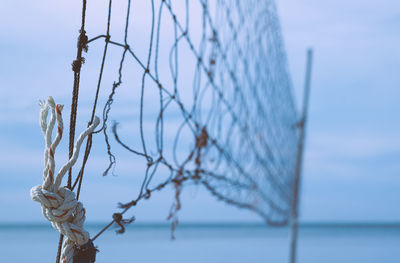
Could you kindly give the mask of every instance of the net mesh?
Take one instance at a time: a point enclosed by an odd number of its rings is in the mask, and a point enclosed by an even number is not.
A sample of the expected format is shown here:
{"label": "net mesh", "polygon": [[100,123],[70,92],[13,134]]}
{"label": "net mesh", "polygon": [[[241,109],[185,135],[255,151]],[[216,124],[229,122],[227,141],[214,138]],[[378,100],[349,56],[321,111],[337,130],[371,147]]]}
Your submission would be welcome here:
{"label": "net mesh", "polygon": [[[232,205],[254,211],[271,224],[286,224],[292,202],[298,137],[297,132],[297,116],[277,12],[274,1],[265,0],[233,1],[214,0],[146,1],[140,4],[127,1],[124,23],[120,28],[112,26],[114,8],[111,0],[108,3],[107,27],[104,33],[88,40],[81,36],[77,47],[84,49],[101,40],[105,42],[93,112],[99,111],[98,96],[100,89],[109,90],[108,98],[102,107],[103,125],[97,132],[104,135],[110,163],[104,174],[110,173],[116,164],[117,156],[112,153],[117,144],[139,158],[144,169],[143,181],[138,195],[130,201],[121,204],[122,214],[141,200],[149,198],[154,191],[162,190],[166,185],[173,185],[175,192],[175,200],[169,216],[173,227],[177,225],[177,212],[180,208],[180,194],[186,184],[202,185],[216,198]],[[126,108],[136,115],[133,132],[130,136],[119,132],[128,122],[116,119],[113,123],[113,108],[117,101],[117,94],[124,87],[137,99]],[[110,46],[117,48],[120,58],[117,78],[111,87],[103,87],[101,83]],[[73,187],[81,180],[92,142],[91,137],[85,153],[83,165]],[[142,14],[149,23],[140,23],[140,15],[132,15],[133,10]],[[113,30],[123,32],[121,37],[111,37]],[[129,79],[133,80],[135,85],[127,86]]]}

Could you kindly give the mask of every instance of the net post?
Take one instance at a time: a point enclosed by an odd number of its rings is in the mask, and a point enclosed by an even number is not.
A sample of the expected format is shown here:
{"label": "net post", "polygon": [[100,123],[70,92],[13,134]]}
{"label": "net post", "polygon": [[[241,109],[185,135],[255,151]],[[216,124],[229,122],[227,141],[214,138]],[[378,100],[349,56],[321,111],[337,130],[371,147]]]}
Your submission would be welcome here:
{"label": "net post", "polygon": [[297,126],[299,129],[299,135],[298,148],[296,162],[295,178],[293,188],[293,192],[292,209],[290,217],[290,256],[289,263],[295,263],[296,261],[297,238],[298,234],[298,219],[299,193],[302,165],[303,154],[305,137],[305,125],[307,120],[307,116],[309,100],[310,89],[311,83],[311,76],[313,55],[313,51],[311,48],[307,50],[307,57],[305,78],[303,100],[301,118]]}

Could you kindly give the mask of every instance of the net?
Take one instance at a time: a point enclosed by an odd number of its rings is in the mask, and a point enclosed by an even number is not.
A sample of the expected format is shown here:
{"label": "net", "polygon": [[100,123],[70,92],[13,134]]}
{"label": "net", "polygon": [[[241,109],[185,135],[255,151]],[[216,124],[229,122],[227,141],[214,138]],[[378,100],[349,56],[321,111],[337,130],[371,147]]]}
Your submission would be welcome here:
{"label": "net", "polygon": [[[120,216],[141,200],[150,198],[152,193],[163,189],[168,185],[173,185],[175,192],[175,201],[171,207],[169,217],[173,230],[178,222],[177,212],[181,209],[180,195],[187,183],[201,185],[212,195],[228,204],[254,211],[271,224],[286,224],[292,203],[298,138],[297,131],[297,116],[276,7],[274,1],[251,0],[247,1],[168,0],[133,2],[126,0],[124,25],[113,27],[113,5],[111,0],[108,4],[107,26],[104,34],[88,39],[85,28],[86,0],[83,5],[81,32],[78,43],[78,55],[72,66],[75,77],[73,103],[77,103],[80,73],[86,51],[91,52],[91,46],[100,41],[105,41],[91,120],[102,109],[102,127],[93,134],[103,134],[110,163],[103,175],[111,173],[118,159],[113,150],[117,144],[140,159],[145,170],[139,194],[130,201],[121,203],[122,210],[105,229],[115,221],[122,225]],[[118,119],[113,122],[113,107],[117,102],[117,94],[124,88],[129,89],[136,101],[125,108],[135,115],[133,133],[129,136],[120,134],[120,128],[130,123]],[[88,139],[81,169],[76,179],[71,184],[74,189],[77,185],[78,197],[86,163],[90,153],[92,144],[92,134]],[[115,48],[120,56],[118,68],[106,69],[105,65],[110,47]],[[108,70],[118,72],[118,76],[111,88],[102,86],[102,75]],[[100,90],[107,90],[109,94],[103,105],[98,102]],[[111,37],[113,30],[122,32],[121,37]],[[72,108],[71,120],[76,119],[76,106]],[[128,87],[130,81],[135,83]]]}

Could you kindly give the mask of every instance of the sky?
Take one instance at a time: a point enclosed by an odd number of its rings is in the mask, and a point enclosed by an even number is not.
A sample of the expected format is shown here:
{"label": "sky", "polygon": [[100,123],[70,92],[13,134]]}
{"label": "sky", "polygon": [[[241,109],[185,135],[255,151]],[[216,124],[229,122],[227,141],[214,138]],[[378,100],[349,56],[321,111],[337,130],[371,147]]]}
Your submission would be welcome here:
{"label": "sky", "polygon": [[[395,0],[372,1],[316,0],[278,0],[277,3],[297,104],[301,105],[304,78],[306,49],[312,47],[314,51],[312,84],[301,191],[300,220],[329,222],[336,221],[399,221],[400,181],[398,174],[400,170],[400,109],[399,100],[400,37],[398,30],[400,23],[400,2]],[[44,222],[39,205],[30,200],[29,189],[33,186],[41,183],[43,146],[43,140],[38,123],[38,101],[52,95],[57,102],[65,104],[67,113],[72,83],[72,73],[70,66],[76,51],[76,38],[80,15],[80,1],[68,1],[54,2],[8,1],[1,6],[0,15],[2,40],[0,44],[0,79],[1,83],[0,110],[0,206],[5,213],[0,213],[0,222]],[[131,200],[140,181],[139,177],[132,176],[131,158],[121,154],[116,172],[118,176],[101,177],[105,159],[103,144],[99,142],[89,163],[84,183],[91,186],[83,190],[82,199],[88,212],[88,222],[109,221],[118,201]],[[183,208],[179,215],[182,221],[260,221],[257,215],[231,207],[216,201],[200,188],[192,187],[183,193]],[[155,194],[151,199],[141,204],[132,212],[142,221],[164,221],[174,197],[167,191]],[[104,31],[105,3],[96,2],[95,9],[89,0],[89,17],[98,23],[88,24],[88,35],[94,35]],[[83,129],[89,113],[89,91],[81,90],[79,130]],[[89,76],[96,74],[99,62],[88,55],[84,73]],[[115,1],[114,8],[124,10],[125,1]],[[82,85],[95,85],[95,79],[87,77]],[[94,53],[100,51],[102,47],[93,45],[90,50]],[[123,25],[123,21],[116,15],[115,26]],[[115,68],[118,59],[110,60],[110,68]],[[114,72],[104,76],[106,80],[116,76]],[[60,161],[66,160],[65,154],[59,153]],[[66,149],[66,141],[59,147]],[[141,30],[139,22],[136,29]]]}

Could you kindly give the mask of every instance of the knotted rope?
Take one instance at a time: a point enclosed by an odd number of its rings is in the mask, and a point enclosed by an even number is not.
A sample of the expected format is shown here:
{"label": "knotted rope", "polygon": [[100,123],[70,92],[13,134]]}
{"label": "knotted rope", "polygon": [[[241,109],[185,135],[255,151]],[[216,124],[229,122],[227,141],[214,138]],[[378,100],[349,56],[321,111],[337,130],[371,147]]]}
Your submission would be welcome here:
{"label": "knotted rope", "polygon": [[[47,101],[39,103],[41,107],[40,114],[40,125],[45,138],[44,166],[43,177],[43,184],[32,188],[31,191],[31,198],[41,204],[43,214],[51,223],[54,228],[67,237],[64,241],[61,254],[62,263],[72,263],[74,256],[74,246],[81,247],[90,242],[89,233],[83,229],[83,224],[85,220],[85,210],[81,202],[77,201],[75,193],[66,187],[60,187],[61,182],[65,174],[76,162],[78,158],[80,148],[86,136],[93,132],[100,122],[98,117],[96,116],[93,123],[83,132],[79,136],[75,144],[73,153],[70,159],[59,171],[54,178],[55,163],[54,156],[55,150],[61,140],[63,132],[63,126],[62,113],[63,105],[56,104],[51,96]],[[57,134],[53,142],[52,140],[52,134],[55,123],[57,123]],[[49,123],[47,123],[48,111],[52,111]]]}

